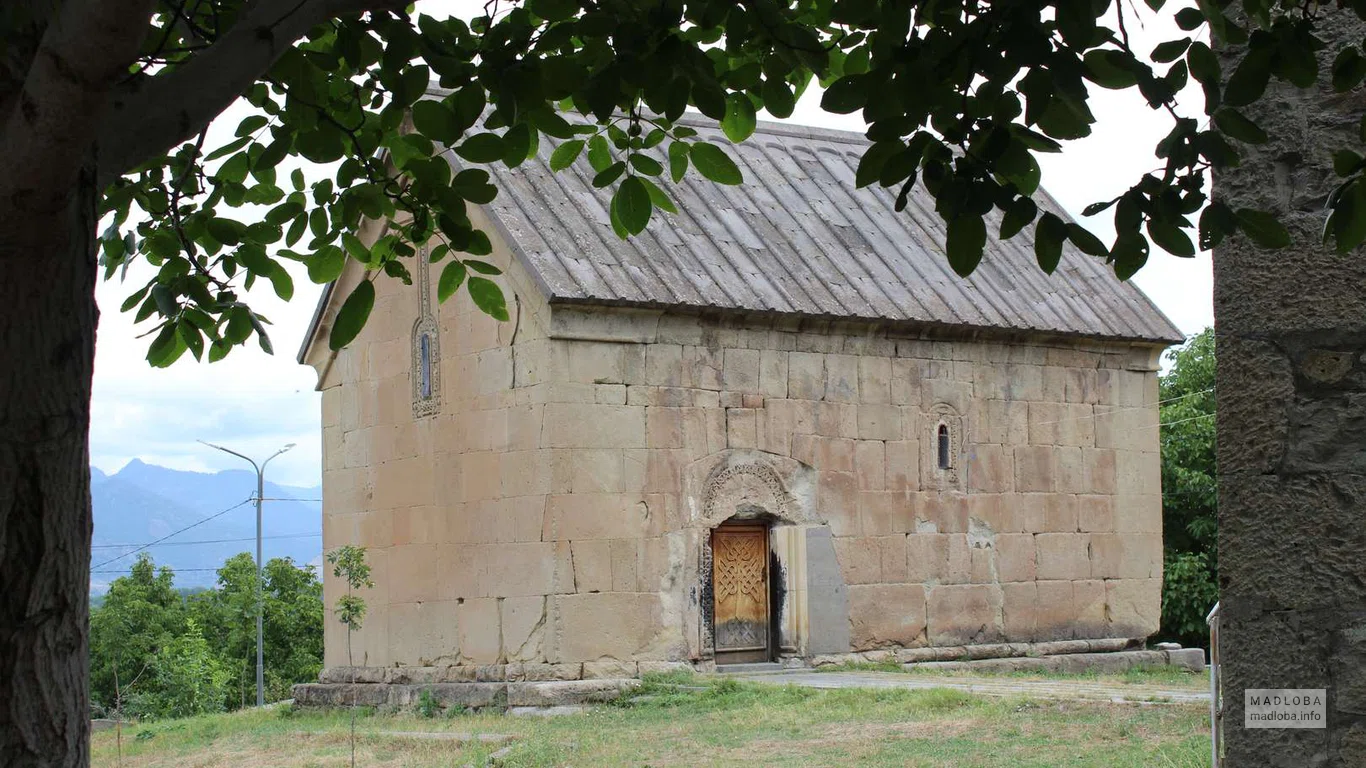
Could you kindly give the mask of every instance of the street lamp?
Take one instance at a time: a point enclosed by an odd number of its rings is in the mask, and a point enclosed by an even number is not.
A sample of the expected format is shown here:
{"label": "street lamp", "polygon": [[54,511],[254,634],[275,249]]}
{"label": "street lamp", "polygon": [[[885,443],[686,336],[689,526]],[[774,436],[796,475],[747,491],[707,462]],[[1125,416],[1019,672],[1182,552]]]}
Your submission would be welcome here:
{"label": "street lamp", "polygon": [[199,440],[200,443],[248,461],[257,473],[256,510],[256,550],[257,586],[256,639],[256,695],[258,708],[264,705],[263,625],[264,601],[263,592],[262,531],[262,506],[264,491],[264,473],[266,466],[271,460],[295,447],[295,443],[289,443],[259,464],[249,457],[225,447]]}

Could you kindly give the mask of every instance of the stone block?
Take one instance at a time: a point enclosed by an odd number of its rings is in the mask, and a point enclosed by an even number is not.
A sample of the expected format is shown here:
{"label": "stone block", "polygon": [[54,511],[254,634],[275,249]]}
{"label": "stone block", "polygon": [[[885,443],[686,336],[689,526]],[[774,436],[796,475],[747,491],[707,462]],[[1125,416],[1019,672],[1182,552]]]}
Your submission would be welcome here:
{"label": "stone block", "polygon": [[1002,605],[1002,593],[1000,587],[993,585],[940,585],[929,588],[926,608],[928,640],[933,645],[953,645],[998,642],[1002,639],[1000,620]]}
{"label": "stone block", "polygon": [[[927,582],[942,584],[966,584],[972,581],[972,551],[968,543],[967,534],[912,534],[908,536],[908,550],[913,550],[916,557],[925,557],[929,570]],[[908,567],[912,561],[908,558]]]}
{"label": "stone block", "polygon": [[1032,581],[1002,584],[1002,629],[1005,640],[1012,642],[1027,642],[1035,639],[1038,605],[1037,584]]}
{"label": "stone block", "polygon": [[507,664],[486,664],[476,665],[474,669],[475,680],[478,682],[505,682],[507,679]]}
{"label": "stone block", "polygon": [[638,590],[637,576],[638,544],[640,539],[616,539],[611,541],[612,590],[619,592],[633,592]]}
{"label": "stone block", "polygon": [[1011,448],[987,444],[974,446],[969,451],[966,469],[968,487],[970,491],[988,493],[1003,493],[1012,491],[1014,470]]}
{"label": "stone block", "polygon": [[522,665],[522,680],[529,682],[577,680],[582,678],[582,666],[578,664],[527,663]]}
{"label": "stone block", "polygon": [[884,444],[886,465],[884,476],[886,489],[896,491],[916,491],[920,490],[919,445],[914,441],[889,441]]}
{"label": "stone block", "polygon": [[849,586],[849,604],[852,648],[856,650],[921,645],[925,643],[925,587],[917,584],[879,584]]}
{"label": "stone block", "polygon": [[1122,533],[1097,533],[1091,535],[1092,578],[1105,579],[1148,579],[1161,577],[1163,564],[1162,537],[1158,534]]}
{"label": "stone block", "polygon": [[387,679],[387,669],[380,667],[354,666],[333,666],[324,668],[319,675],[319,682],[325,684],[344,684],[363,683],[367,684],[384,683]]}
{"label": "stone block", "polygon": [[1076,607],[1074,603],[1073,581],[1036,581],[1035,639],[1043,641],[1063,641],[1072,639],[1075,635]]}
{"label": "stone block", "polygon": [[859,402],[859,382],[858,357],[853,355],[832,354],[826,356],[825,367],[826,376],[825,389],[825,399],[832,402],[853,403]]}
{"label": "stone block", "polygon": [[602,703],[614,701],[639,684],[637,680],[579,680],[567,681],[513,683],[507,686],[507,706],[550,707]]}
{"label": "stone block", "polygon": [[816,453],[814,466],[818,469],[825,471],[842,472],[854,472],[854,453],[855,441],[850,439],[837,437],[816,437],[815,442]]}
{"label": "stone block", "polygon": [[768,349],[761,350],[759,374],[759,390],[765,397],[782,399],[788,397],[788,381],[789,377],[788,362],[788,352]]}
{"label": "stone block", "polygon": [[699,346],[684,346],[683,351],[683,386],[714,391],[718,391],[722,388],[723,353],[722,349]]}
{"label": "stone block", "polygon": [[890,402],[902,405],[919,405],[921,401],[920,385],[922,377],[921,370],[921,361],[917,360],[899,358],[891,360],[891,371]]}
{"label": "stone block", "polygon": [[836,537],[833,542],[836,556],[846,584],[875,584],[881,582],[881,550],[877,538],[844,538]]}
{"label": "stone block", "polygon": [[663,627],[663,608],[657,593],[603,593],[596,594],[558,595],[551,598],[555,645],[547,661],[558,663],[599,660],[605,657],[629,659],[646,652],[654,641],[656,633]]}
{"label": "stone block", "polygon": [[837,472],[821,471],[818,475],[817,504],[818,516],[827,521],[834,535],[838,537],[855,536],[859,534],[861,525],[856,478],[852,472]]}
{"label": "stone block", "polygon": [[681,387],[683,383],[682,356],[682,346],[674,344],[656,344],[647,345],[645,351],[645,384],[656,386]]}
{"label": "stone block", "polygon": [[860,404],[857,409],[857,425],[858,437],[865,440],[899,440],[903,435],[901,406],[886,404]]}
{"label": "stone block", "polygon": [[860,491],[858,499],[862,535],[870,536],[909,532],[915,529],[915,515],[910,498],[906,493],[894,491]]}
{"label": "stone block", "polygon": [[815,420],[815,431],[819,434],[832,437],[847,438],[857,438],[859,435],[857,415],[859,406],[847,403],[823,402],[814,404]]}
{"label": "stone block", "polygon": [[1033,582],[1036,577],[1036,568],[1035,563],[1036,549],[1033,535],[1026,533],[1006,533],[996,535],[993,546],[996,559],[996,571],[1000,582]]}
{"label": "stone block", "polygon": [[862,356],[858,358],[859,380],[859,389],[861,402],[866,404],[877,403],[891,403],[892,362],[889,358],[874,356]]}
{"label": "stone block", "polygon": [[1162,616],[1162,578],[1146,578],[1142,579],[1114,579],[1105,583],[1106,626],[1112,637],[1145,637],[1156,632]]}
{"label": "stone block", "polygon": [[883,491],[886,484],[885,480],[886,464],[886,444],[877,440],[859,440],[855,446],[855,471],[860,490]]}
{"label": "stone block", "polygon": [[1107,621],[1106,582],[1099,580],[1080,580],[1073,582],[1073,597],[1074,635],[1079,638],[1091,638],[1110,637]]}
{"label": "stone block", "polygon": [[1060,444],[1062,421],[1065,417],[1065,406],[1058,403],[1030,402],[1028,406],[1028,421],[1029,443],[1036,445],[1056,445]]}
{"label": "stone block", "polygon": [[924,579],[917,579],[913,581],[908,578],[908,565],[906,535],[897,535],[877,537],[880,554],[881,576],[880,581],[887,584],[924,582]]}
{"label": "stone block", "polygon": [[502,543],[482,545],[477,549],[485,567],[479,579],[480,595],[494,597],[508,597],[545,595],[552,591],[554,572],[553,542],[526,542]]}
{"label": "stone block", "polygon": [[968,519],[969,515],[967,497],[954,493],[926,492],[918,495],[920,509],[916,519],[922,519],[940,533],[965,533],[968,529]]}
{"label": "stone block", "polygon": [[1115,451],[1116,494],[1125,496],[1161,494],[1161,477],[1160,452]]}
{"label": "stone block", "polygon": [[647,407],[646,412],[646,444],[649,449],[673,449],[685,447],[683,428],[683,410],[679,408],[657,407]]}
{"label": "stone block", "polygon": [[638,671],[636,662],[630,661],[621,661],[613,659],[606,659],[597,661],[588,661],[583,663],[582,675],[584,680],[595,679],[621,679],[637,677]]}
{"label": "stone block", "polygon": [[635,537],[644,535],[649,512],[640,497],[624,494],[577,494],[552,495],[548,496],[543,537],[544,541]]}
{"label": "stone block", "polygon": [[1110,495],[1116,493],[1116,456],[1113,450],[1101,448],[1082,448],[1083,474],[1082,488],[1085,493]]}
{"label": "stone block", "polygon": [[1068,494],[1077,494],[1086,492],[1086,469],[1081,448],[1073,446],[1058,446],[1055,450],[1057,471],[1056,482],[1056,489],[1059,493]]}
{"label": "stone block", "polygon": [[1075,533],[1043,533],[1035,535],[1036,555],[1036,569],[1038,578],[1045,580],[1068,580],[1085,579],[1091,577],[1091,564],[1089,556],[1090,535]]}
{"label": "stone block", "polygon": [[550,493],[616,493],[627,490],[624,484],[622,451],[615,449],[552,449],[544,452],[551,454],[550,467]]}
{"label": "stone block", "polygon": [[543,445],[553,448],[619,448],[646,447],[645,408],[630,406],[620,406],[577,403],[547,403],[544,412]]}
{"label": "stone block", "polygon": [[1014,490],[1021,492],[1051,492],[1055,490],[1056,460],[1053,446],[1021,446],[1013,448],[1014,462]]}
{"label": "stone block", "polygon": [[640,661],[638,665],[639,676],[652,675],[663,675],[684,672],[691,674],[695,671],[693,665],[685,661]]}
{"label": "stone block", "polygon": [[761,411],[751,408],[726,408],[727,430],[727,447],[734,449],[758,449],[758,415]]}
{"label": "stone block", "polygon": [[760,372],[761,354],[759,349],[748,349],[726,348],[723,355],[723,369],[722,384],[726,390],[744,392],[760,392]]}
{"label": "stone block", "polygon": [[1137,495],[1122,495],[1114,497],[1114,530],[1121,532],[1150,533],[1160,533],[1162,529],[1162,496],[1156,493]]}
{"label": "stone block", "polygon": [[536,661],[542,658],[542,639],[545,620],[545,596],[510,597],[501,601],[501,616],[503,649],[502,658],[509,661]]}
{"label": "stone block", "polygon": [[788,356],[788,398],[800,400],[823,400],[825,395],[825,355],[807,352],[791,352]]}
{"label": "stone block", "polygon": [[612,591],[612,570],[611,547],[612,539],[599,539],[597,540],[579,540],[571,543],[575,591],[584,593]]}
{"label": "stone block", "polygon": [[1078,512],[1078,527],[1080,531],[1085,532],[1106,533],[1116,531],[1114,507],[1114,498],[1110,496],[1081,496],[1077,498]]}
{"label": "stone block", "polygon": [[459,651],[462,658],[476,663],[489,664],[498,662],[501,650],[499,606],[496,598],[470,598],[456,606],[456,631]]}

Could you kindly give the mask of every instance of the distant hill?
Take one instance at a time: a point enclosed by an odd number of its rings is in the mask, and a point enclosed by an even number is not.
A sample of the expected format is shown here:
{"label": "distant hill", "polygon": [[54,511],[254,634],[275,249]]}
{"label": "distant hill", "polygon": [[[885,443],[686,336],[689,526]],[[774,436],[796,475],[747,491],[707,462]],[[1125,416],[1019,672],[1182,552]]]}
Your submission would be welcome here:
{"label": "distant hill", "polygon": [[[203,473],[169,469],[134,460],[112,476],[91,468],[91,484],[94,520],[91,590],[98,595],[135,561],[134,549],[147,543],[189,528],[148,549],[158,565],[168,565],[175,571],[177,588],[210,587],[215,581],[214,571],[227,558],[239,552],[255,552],[255,507],[249,501],[255,494],[255,473],[241,470]],[[317,562],[321,550],[321,489],[279,485],[266,481],[263,510],[264,558],[291,556],[298,563]]]}

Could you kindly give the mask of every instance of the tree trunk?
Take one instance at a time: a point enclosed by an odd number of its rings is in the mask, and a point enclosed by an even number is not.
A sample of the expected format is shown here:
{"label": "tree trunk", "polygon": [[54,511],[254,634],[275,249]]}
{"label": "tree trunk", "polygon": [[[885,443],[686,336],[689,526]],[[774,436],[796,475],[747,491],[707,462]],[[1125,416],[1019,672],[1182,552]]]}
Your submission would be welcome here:
{"label": "tree trunk", "polygon": [[94,302],[96,203],[94,173],[88,166],[70,193],[44,201],[20,194],[0,201],[0,766],[82,766],[89,761],[88,599],[92,520],[89,484],[88,435],[97,310]]}
{"label": "tree trunk", "polygon": [[[1243,166],[1218,175],[1213,196],[1231,205],[1275,211],[1289,227],[1295,243],[1286,251],[1262,251],[1241,236],[1217,248],[1214,260],[1218,406],[1219,550],[1228,765],[1235,766],[1356,766],[1366,757],[1366,355],[1366,253],[1338,254],[1321,243],[1325,199],[1338,181],[1332,170],[1332,150],[1356,146],[1366,93],[1334,94],[1326,84],[1303,92],[1274,80],[1265,97],[1247,111],[1271,136],[1270,143],[1245,149]],[[1244,728],[1245,688],[1326,689],[1326,729]],[[1323,5],[1316,33],[1331,44],[1320,58],[1320,83],[1326,83],[1335,46],[1360,39],[1366,28],[1353,14]],[[1224,76],[1232,72],[1244,51],[1240,48],[1221,52]]]}

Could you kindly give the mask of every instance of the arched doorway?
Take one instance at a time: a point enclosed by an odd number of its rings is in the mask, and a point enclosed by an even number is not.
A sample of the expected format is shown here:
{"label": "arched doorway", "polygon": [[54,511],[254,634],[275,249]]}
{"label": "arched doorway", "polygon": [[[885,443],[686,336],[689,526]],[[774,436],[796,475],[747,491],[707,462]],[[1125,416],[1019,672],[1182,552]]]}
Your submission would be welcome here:
{"label": "arched doorway", "polygon": [[763,521],[730,519],[711,531],[713,620],[715,661],[718,665],[770,661],[774,658],[775,641],[769,545],[769,525]]}

